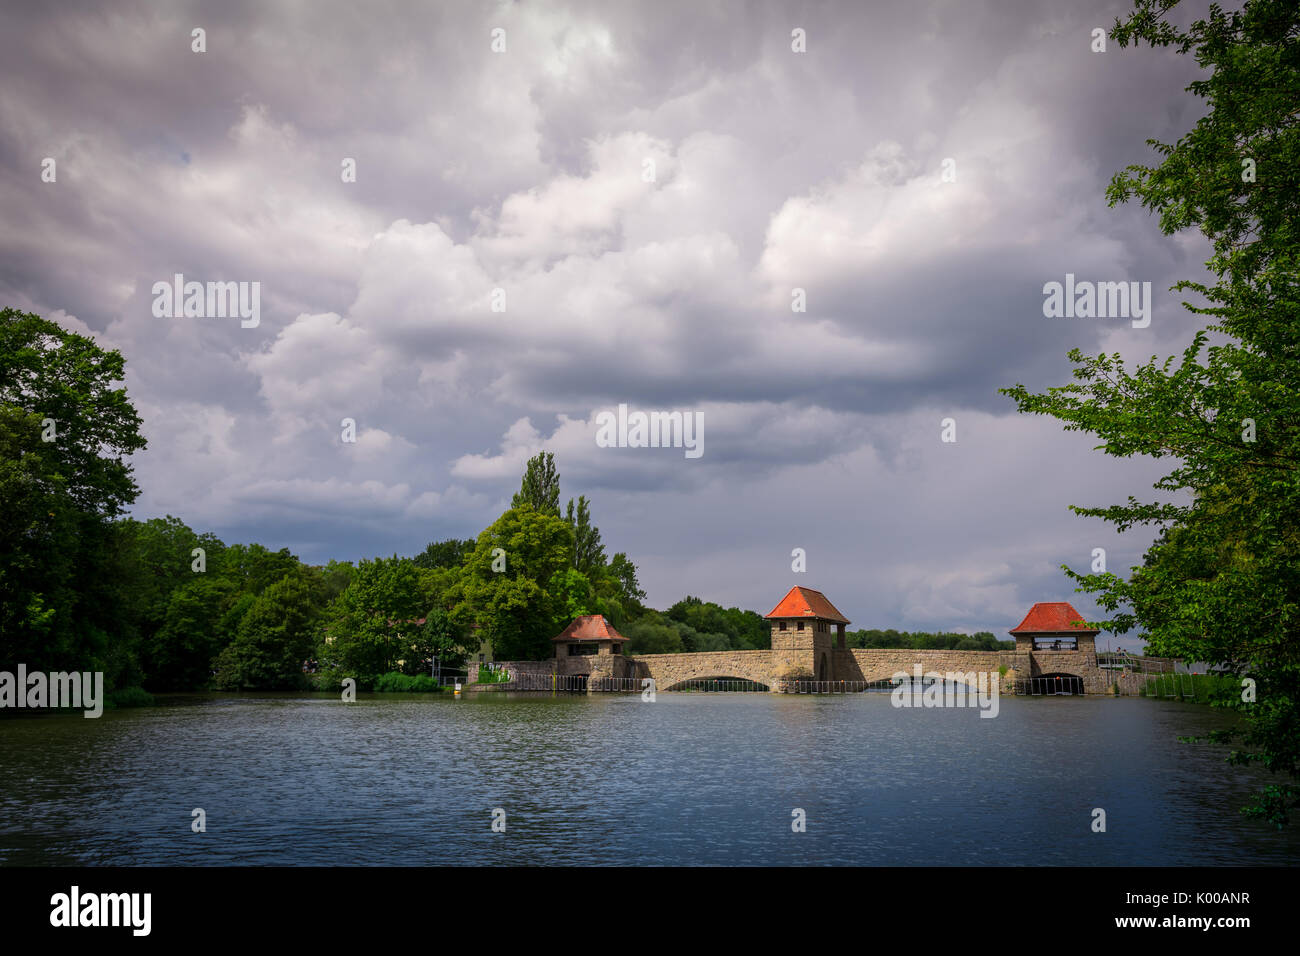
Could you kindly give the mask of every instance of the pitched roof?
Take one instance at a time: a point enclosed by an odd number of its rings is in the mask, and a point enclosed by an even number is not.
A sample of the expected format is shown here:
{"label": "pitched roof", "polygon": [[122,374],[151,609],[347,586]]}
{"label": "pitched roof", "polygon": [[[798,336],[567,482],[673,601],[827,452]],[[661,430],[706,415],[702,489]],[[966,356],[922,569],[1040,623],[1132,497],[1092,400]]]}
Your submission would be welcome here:
{"label": "pitched roof", "polygon": [[806,617],[823,619],[846,625],[850,623],[831,603],[821,592],[803,587],[797,586],[792,588],[771,612],[764,618],[787,618]]}
{"label": "pitched roof", "polygon": [[553,642],[570,641],[595,641],[610,640],[618,642],[627,640],[601,615],[586,615],[577,618],[557,636],[553,638]]}
{"label": "pitched roof", "polygon": [[1084,627],[1084,618],[1067,602],[1041,602],[1034,604],[1020,625],[1008,632],[1014,635],[1019,634],[1049,633],[1098,634],[1098,630]]}

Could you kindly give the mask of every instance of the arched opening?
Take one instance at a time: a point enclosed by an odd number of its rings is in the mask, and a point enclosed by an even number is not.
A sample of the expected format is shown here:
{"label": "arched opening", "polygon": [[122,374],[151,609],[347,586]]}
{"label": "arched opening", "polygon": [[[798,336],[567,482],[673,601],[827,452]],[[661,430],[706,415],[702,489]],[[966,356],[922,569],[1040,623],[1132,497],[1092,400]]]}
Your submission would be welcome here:
{"label": "arched opening", "polygon": [[955,689],[959,687],[972,693],[982,687],[988,688],[987,677],[982,684],[978,672],[927,672],[918,678],[911,674],[892,675],[888,678],[881,679],[871,682],[867,685],[869,689],[892,690],[900,686],[914,687],[923,690],[936,686],[945,693],[949,687]]}
{"label": "arched opening", "polygon": [[663,690],[676,692],[681,691],[723,693],[766,692],[771,689],[766,684],[747,678],[723,675],[705,677],[691,678],[676,682]]}
{"label": "arched opening", "polygon": [[828,659],[826,653],[823,652],[818,663],[817,680],[822,681],[829,679],[828,670]]}
{"label": "arched opening", "polygon": [[1085,694],[1083,679],[1075,675],[1063,673],[1050,673],[1030,678],[1024,682],[1027,686],[1020,692],[1033,696],[1072,696]]}

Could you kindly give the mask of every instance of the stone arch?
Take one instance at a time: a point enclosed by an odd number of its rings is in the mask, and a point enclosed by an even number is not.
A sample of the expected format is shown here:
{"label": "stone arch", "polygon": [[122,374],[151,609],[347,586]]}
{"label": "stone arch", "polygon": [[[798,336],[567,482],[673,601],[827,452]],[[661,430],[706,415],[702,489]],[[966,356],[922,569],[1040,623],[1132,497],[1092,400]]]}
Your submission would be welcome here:
{"label": "stone arch", "polygon": [[[768,682],[754,679],[749,677],[739,677],[732,675],[719,674],[700,677],[689,677],[680,679],[671,685],[658,687],[658,689],[668,691],[695,690],[717,690],[721,691],[736,690],[770,691],[771,687]],[[708,685],[716,682],[717,686],[713,687]],[[752,685],[748,687],[738,686],[744,684]]]}
{"label": "stone arch", "polygon": [[1086,684],[1084,676],[1062,670],[1036,675],[1028,681],[1028,685],[1025,689],[1027,693],[1033,696],[1048,695],[1080,695],[1086,693]]}
{"label": "stone arch", "polygon": [[691,680],[722,679],[745,680],[771,687],[774,679],[771,651],[766,650],[745,650],[668,654],[639,655],[634,658],[639,676],[654,678],[657,689],[670,689]]}
{"label": "stone arch", "polygon": [[[951,675],[953,679],[970,687],[974,688],[978,686],[981,673],[988,673],[988,668],[980,669],[971,668],[961,669],[942,669],[925,665],[922,670],[923,675],[931,672],[937,673],[946,680]],[[891,681],[895,675],[901,671],[907,673],[910,679],[913,672],[913,667],[887,666],[864,672],[863,679],[869,683],[877,683]]]}

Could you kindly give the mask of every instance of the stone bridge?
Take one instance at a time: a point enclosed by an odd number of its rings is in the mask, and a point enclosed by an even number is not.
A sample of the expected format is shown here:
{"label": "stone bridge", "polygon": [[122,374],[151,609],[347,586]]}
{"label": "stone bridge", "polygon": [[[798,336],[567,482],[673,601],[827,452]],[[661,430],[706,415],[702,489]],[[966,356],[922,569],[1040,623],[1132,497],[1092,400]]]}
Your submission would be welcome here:
{"label": "stone bridge", "polygon": [[[1097,694],[1118,693],[1135,694],[1143,678],[1136,674],[1117,674],[1097,667],[1096,657],[1085,650],[1065,651],[977,651],[835,648],[830,651],[826,669],[819,675],[814,672],[805,675],[806,679],[859,685],[891,680],[898,672],[913,674],[918,665],[922,673],[959,674],[958,680],[970,684],[982,673],[999,673],[1000,692],[1011,695],[1028,680],[1050,680],[1057,677],[1079,679],[1084,693]],[[783,655],[765,649],[643,655],[627,657],[626,677],[653,677],[659,690],[671,691],[688,681],[721,678],[749,680],[775,690],[786,673],[782,671]]]}
{"label": "stone bridge", "polygon": [[[622,653],[625,640],[601,615],[583,615],[556,637],[554,659],[512,666],[522,674],[540,665],[572,688],[626,689],[631,682],[651,677],[659,689],[670,691],[694,680],[733,679],[753,682],[772,690],[787,689],[790,681],[814,681],[813,690],[863,690],[863,685],[889,681],[897,674],[953,674],[953,679],[969,684],[978,682],[981,674],[998,673],[1001,693],[1052,693],[1054,688],[1093,694],[1136,694],[1145,676],[1128,672],[1119,673],[1099,667],[1095,647],[1096,630],[1088,627],[1069,602],[1036,603],[1019,626],[1009,631],[1015,638],[1015,648],[981,651],[850,648],[846,646],[846,620],[819,591],[795,586],[766,618],[771,624],[771,649],[632,655]],[[532,675],[533,683],[546,684],[545,676]]]}
{"label": "stone bridge", "polygon": [[635,656],[630,658],[636,668],[635,677],[652,677],[657,689],[671,690],[686,681],[710,678],[728,678],[752,681],[771,689],[775,681],[772,653],[768,649],[685,653],[675,653]]}
{"label": "stone bridge", "polygon": [[[805,679],[857,684],[887,681],[900,671],[911,674],[918,664],[923,673],[938,672],[964,675],[958,679],[968,683],[978,679],[972,675],[998,671],[1002,666],[1007,668],[1005,680],[1014,680],[1015,653],[1011,651],[972,651],[881,649],[836,649],[831,656],[828,669],[816,678],[810,670]],[[672,690],[684,682],[714,678],[728,678],[752,681],[774,690],[785,674],[781,672],[777,654],[765,649],[643,655],[629,658],[635,668],[634,677],[653,677],[659,690]]]}

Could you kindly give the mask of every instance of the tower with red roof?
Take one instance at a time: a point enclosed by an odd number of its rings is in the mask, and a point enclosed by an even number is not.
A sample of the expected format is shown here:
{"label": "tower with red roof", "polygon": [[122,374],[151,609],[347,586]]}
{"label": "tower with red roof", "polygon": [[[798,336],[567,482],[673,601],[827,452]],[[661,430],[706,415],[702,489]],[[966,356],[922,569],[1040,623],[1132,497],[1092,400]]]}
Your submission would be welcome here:
{"label": "tower with red roof", "polygon": [[765,618],[771,622],[771,642],[774,669],[777,676],[800,673],[817,680],[834,680],[835,648],[845,649],[845,628],[850,623],[821,592],[809,588],[797,586],[791,589]]}
{"label": "tower with red roof", "polygon": [[1008,632],[1015,637],[1017,654],[1056,652],[1080,653],[1085,661],[1094,665],[1096,659],[1095,638],[1099,631],[1087,626],[1082,616],[1067,602],[1039,602],[1033,606],[1020,624]]}

